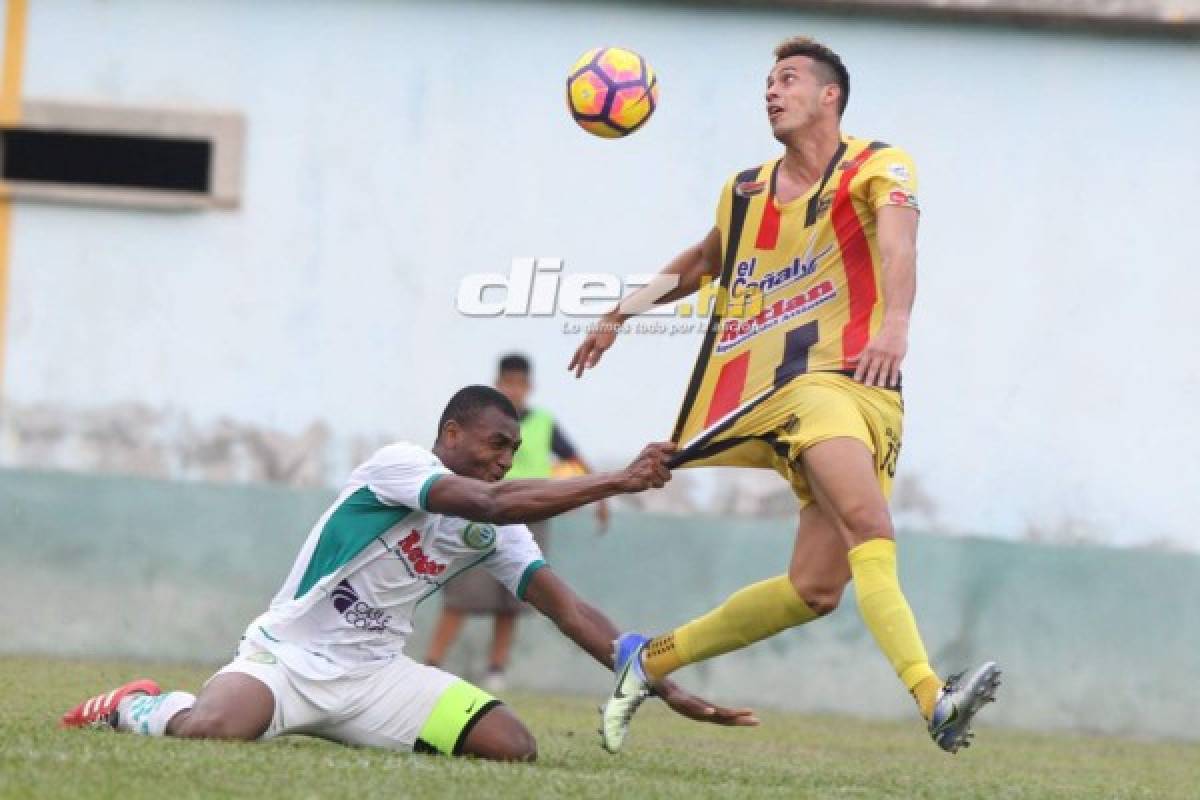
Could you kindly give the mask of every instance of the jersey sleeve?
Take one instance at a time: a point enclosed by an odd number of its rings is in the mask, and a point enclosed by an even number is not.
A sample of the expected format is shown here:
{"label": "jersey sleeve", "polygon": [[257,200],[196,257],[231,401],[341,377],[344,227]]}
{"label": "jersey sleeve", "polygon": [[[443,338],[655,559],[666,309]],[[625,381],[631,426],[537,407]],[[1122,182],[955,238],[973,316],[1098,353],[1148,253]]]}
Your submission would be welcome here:
{"label": "jersey sleeve", "polygon": [[546,565],[542,553],[526,525],[508,525],[497,528],[497,544],[493,555],[483,562],[486,568],[496,580],[502,584],[519,599],[523,600],[529,582],[537,570]]}
{"label": "jersey sleeve", "polygon": [[397,444],[384,448],[369,462],[361,467],[354,477],[362,480],[379,501],[390,506],[400,506],[415,510],[428,511],[426,503],[429,490],[438,479],[450,473],[432,453],[415,445]]}
{"label": "jersey sleeve", "polygon": [[885,206],[899,206],[919,210],[917,195],[918,182],[915,165],[911,157],[900,148],[889,147],[878,152],[864,165],[861,176],[867,198],[871,208],[877,210]]}

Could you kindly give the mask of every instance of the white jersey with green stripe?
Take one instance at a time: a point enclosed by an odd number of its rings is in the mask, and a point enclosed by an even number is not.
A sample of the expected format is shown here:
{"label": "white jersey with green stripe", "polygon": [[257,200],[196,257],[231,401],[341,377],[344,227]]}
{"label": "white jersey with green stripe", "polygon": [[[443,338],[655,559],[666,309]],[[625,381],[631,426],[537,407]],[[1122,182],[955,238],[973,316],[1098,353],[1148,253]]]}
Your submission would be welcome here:
{"label": "white jersey with green stripe", "polygon": [[401,653],[417,606],[462,572],[480,564],[520,599],[532,575],[544,564],[539,548],[525,525],[496,526],[426,511],[429,488],[450,471],[429,450],[407,443],[396,443],[383,448],[354,470],[337,499],[312,528],[287,579],[267,610],[249,625],[245,636],[270,652],[290,668],[311,679],[332,679],[375,669]]}

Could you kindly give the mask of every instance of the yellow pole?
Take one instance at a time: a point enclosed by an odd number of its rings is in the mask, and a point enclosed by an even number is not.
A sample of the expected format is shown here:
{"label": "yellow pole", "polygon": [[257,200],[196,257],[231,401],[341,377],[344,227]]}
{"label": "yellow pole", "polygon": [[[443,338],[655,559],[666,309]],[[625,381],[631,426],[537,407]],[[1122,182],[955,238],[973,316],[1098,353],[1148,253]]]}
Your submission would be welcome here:
{"label": "yellow pole", "polygon": [[[22,72],[24,57],[26,23],[28,7],[28,0],[7,0],[2,71],[0,75],[0,127],[15,126],[20,120]],[[0,192],[0,405],[3,405],[7,342],[7,322],[10,250],[11,205],[6,192]]]}

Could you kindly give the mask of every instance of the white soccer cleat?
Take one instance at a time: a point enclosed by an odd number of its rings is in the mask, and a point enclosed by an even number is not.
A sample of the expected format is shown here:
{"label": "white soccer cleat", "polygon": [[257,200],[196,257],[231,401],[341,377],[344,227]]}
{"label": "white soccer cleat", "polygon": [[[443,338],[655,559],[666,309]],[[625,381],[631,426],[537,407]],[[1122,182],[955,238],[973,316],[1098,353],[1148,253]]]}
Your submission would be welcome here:
{"label": "white soccer cleat", "polygon": [[977,712],[986,704],[994,701],[996,691],[1000,684],[1001,671],[995,662],[987,662],[964,681],[962,672],[949,677],[939,694],[928,724],[930,735],[940,748],[954,754],[961,748],[969,747],[974,734],[970,730],[970,723]]}
{"label": "white soccer cleat", "polygon": [[652,692],[651,685],[643,670],[641,659],[642,653],[648,641],[647,637],[634,633],[626,633],[614,641],[614,668],[616,675],[614,690],[600,710],[602,715],[601,735],[603,748],[610,753],[618,753],[624,742],[633,716],[644,701]]}

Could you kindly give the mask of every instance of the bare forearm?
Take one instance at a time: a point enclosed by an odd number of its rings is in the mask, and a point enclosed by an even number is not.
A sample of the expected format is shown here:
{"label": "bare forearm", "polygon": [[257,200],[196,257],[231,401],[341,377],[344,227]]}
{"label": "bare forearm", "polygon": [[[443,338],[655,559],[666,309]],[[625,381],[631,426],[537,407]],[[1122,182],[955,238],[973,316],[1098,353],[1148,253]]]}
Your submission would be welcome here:
{"label": "bare forearm", "polygon": [[639,315],[656,307],[688,296],[699,289],[704,272],[696,268],[700,257],[700,245],[695,245],[677,256],[662,269],[649,284],[638,289],[622,300],[618,307],[608,315],[608,321],[619,325],[632,317]]}
{"label": "bare forearm", "polygon": [[915,250],[904,242],[892,241],[882,248],[883,319],[858,358],[853,378],[865,385],[893,389],[899,387],[903,360],[907,352],[909,322],[915,294]]}
{"label": "bare forearm", "polygon": [[552,621],[563,634],[607,668],[612,668],[611,642],[620,634],[614,624],[599,610],[582,600],[549,568],[542,568],[535,573],[524,598],[547,618]]}
{"label": "bare forearm", "polygon": [[480,516],[471,517],[478,521],[499,524],[540,521],[620,493],[625,489],[617,473],[601,473],[572,478],[553,480],[513,480],[490,484],[487,489],[488,501]]}
{"label": "bare forearm", "polygon": [[658,305],[669,303],[689,296],[701,288],[706,277],[710,279],[717,274],[720,243],[720,233],[714,230],[709,233],[704,240],[686,249],[669,262],[658,274],[654,282],[636,291],[623,301],[617,309],[609,315],[609,321],[619,324]]}
{"label": "bare forearm", "polygon": [[555,480],[521,480],[489,482],[454,474],[443,475],[431,484],[422,506],[427,511],[451,515],[474,521],[501,524],[539,521],[620,493],[638,492],[651,488],[660,488],[671,479],[666,461],[676,448],[671,443],[652,443],[647,445],[635,460],[623,470]]}
{"label": "bare forearm", "polygon": [[579,379],[587,369],[594,368],[602,356],[614,343],[623,323],[631,317],[648,311],[657,305],[671,302],[690,295],[700,289],[706,277],[717,276],[720,270],[721,234],[715,226],[702,241],[679,254],[648,284],[621,301],[617,308],[605,314],[599,324],[593,327],[573,355],[568,367]]}
{"label": "bare forearm", "polygon": [[579,599],[573,613],[555,621],[560,631],[605,667],[612,670],[612,642],[621,634],[614,624],[600,610]]}
{"label": "bare forearm", "polygon": [[882,278],[884,299],[884,322],[908,324],[915,299],[916,283],[916,266],[915,252],[908,250],[884,258],[882,266]]}
{"label": "bare forearm", "polygon": [[904,207],[886,206],[878,211],[878,238],[882,264],[882,281],[884,313],[884,323],[889,324],[903,323],[906,327],[913,307],[916,287],[916,248],[918,217],[916,210]]}

